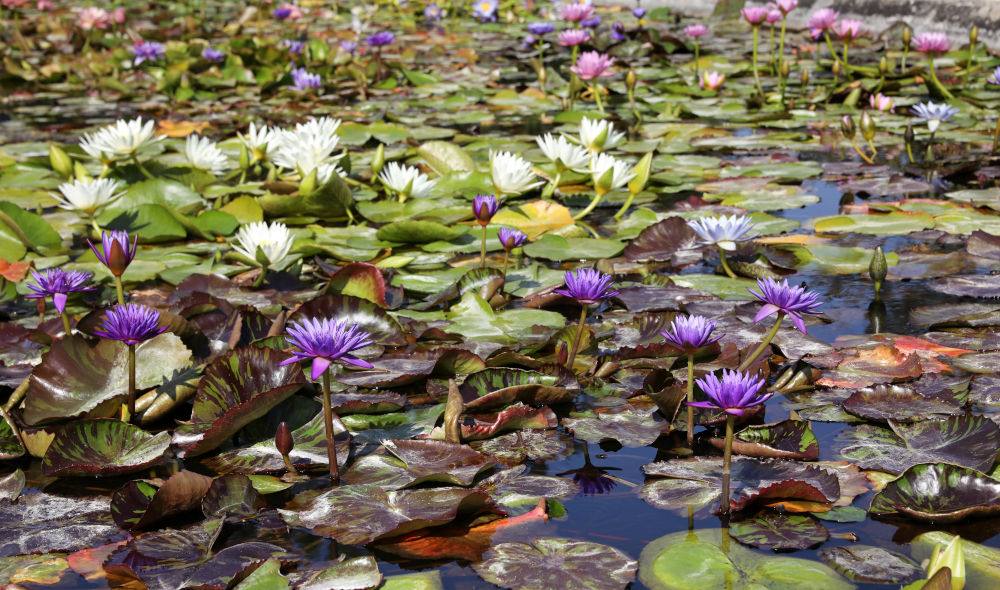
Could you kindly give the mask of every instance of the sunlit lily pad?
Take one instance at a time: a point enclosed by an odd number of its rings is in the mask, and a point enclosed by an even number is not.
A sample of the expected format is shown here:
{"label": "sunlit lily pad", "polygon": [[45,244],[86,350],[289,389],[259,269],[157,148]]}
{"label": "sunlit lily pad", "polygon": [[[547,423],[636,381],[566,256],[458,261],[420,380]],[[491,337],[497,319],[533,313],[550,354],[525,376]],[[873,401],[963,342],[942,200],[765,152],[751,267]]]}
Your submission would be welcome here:
{"label": "sunlit lily pad", "polygon": [[383,440],[382,445],[387,453],[375,453],[358,458],[342,476],[345,482],[351,484],[376,484],[384,490],[395,490],[428,482],[435,482],[469,487],[478,474],[494,464],[489,458],[466,445],[435,440]]}
{"label": "sunlit lily pad", "polygon": [[348,557],[312,575],[296,587],[300,590],[366,590],[378,587],[382,581],[383,577],[374,558],[370,556]]}
{"label": "sunlit lily pad", "polygon": [[485,556],[483,561],[473,565],[476,572],[486,581],[511,590],[560,589],[571,589],[616,590],[623,589],[634,579],[638,564],[619,550],[603,544],[559,538],[540,537],[530,543],[502,543],[493,547]]}
{"label": "sunlit lily pad", "polygon": [[5,523],[6,536],[0,544],[0,558],[36,552],[74,551],[105,543],[119,542],[127,538],[127,533],[118,527],[112,519],[107,498],[71,498],[42,493],[34,493],[21,496],[16,503],[0,502],[0,520]]}
{"label": "sunlit lily pad", "polygon": [[869,510],[872,515],[898,515],[920,520],[943,523],[956,522],[970,517],[1000,514],[1000,482],[977,470],[944,463],[919,464],[909,468],[873,497]]}
{"label": "sunlit lily pad", "polygon": [[730,535],[742,543],[761,549],[784,550],[806,549],[824,542],[829,538],[829,530],[810,516],[796,515],[784,515],[766,511],[749,519],[731,524]]}
{"label": "sunlit lily pad", "polygon": [[667,428],[667,424],[649,413],[636,411],[627,411],[618,413],[608,413],[604,412],[590,415],[582,414],[562,419],[562,425],[572,431],[575,437],[591,442],[598,443],[603,440],[610,439],[619,441],[625,447],[639,447],[646,446],[654,442]]}
{"label": "sunlit lily pad", "polygon": [[[750,426],[738,432],[733,439],[733,452],[749,456],[815,460],[819,458],[819,445],[808,422],[799,420],[787,420],[777,423],[758,426]],[[713,445],[721,449],[724,445],[724,439],[710,439]]]}
{"label": "sunlit lily pad", "polygon": [[460,387],[466,411],[475,411],[500,407],[517,401],[528,404],[545,405],[567,402],[579,393],[579,386],[572,374],[561,371],[550,373],[545,373],[507,368],[489,368],[469,376]]}
{"label": "sunlit lily pad", "polygon": [[901,554],[878,547],[865,545],[849,545],[851,546],[829,547],[821,550],[820,555],[824,562],[853,581],[864,583],[895,584],[904,584],[923,576],[923,571],[918,564]]}
{"label": "sunlit lily pad", "polygon": [[899,421],[912,421],[931,415],[956,415],[961,413],[961,409],[956,405],[947,401],[919,394],[907,387],[880,385],[858,390],[843,402],[844,409],[853,414],[869,420],[886,421],[891,419]]}
{"label": "sunlit lily pad", "polygon": [[535,503],[540,499],[562,499],[569,498],[580,492],[580,486],[573,481],[565,478],[542,475],[532,475],[526,473],[528,467],[521,465],[508,469],[502,470],[478,483],[476,488],[489,494],[497,504],[505,506],[514,506]]}
{"label": "sunlit lily pad", "polygon": [[42,468],[45,475],[72,476],[114,475],[135,472],[160,461],[170,444],[170,433],[163,432],[153,435],[136,426],[116,420],[100,419],[73,422],[58,430],[43,459]]}
{"label": "sunlit lily pad", "polygon": [[557,459],[570,455],[573,449],[573,442],[570,437],[554,429],[544,430],[521,430],[480,441],[472,441],[471,446],[477,450],[490,455],[503,464],[509,466],[520,464],[526,459],[538,462],[543,462]]}

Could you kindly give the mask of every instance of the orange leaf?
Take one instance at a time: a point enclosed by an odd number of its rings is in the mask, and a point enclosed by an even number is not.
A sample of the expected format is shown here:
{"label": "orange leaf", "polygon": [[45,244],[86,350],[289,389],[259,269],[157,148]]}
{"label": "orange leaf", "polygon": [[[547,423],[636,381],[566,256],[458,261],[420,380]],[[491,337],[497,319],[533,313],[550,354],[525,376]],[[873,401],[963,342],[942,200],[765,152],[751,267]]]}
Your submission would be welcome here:
{"label": "orange leaf", "polygon": [[0,275],[5,279],[15,283],[19,282],[25,278],[31,265],[29,262],[18,262],[10,263],[0,257]]}
{"label": "orange leaf", "polygon": [[171,119],[158,121],[158,133],[172,138],[182,138],[195,133],[200,133],[209,127],[209,122],[181,121],[175,121]]}
{"label": "orange leaf", "polygon": [[494,224],[511,226],[525,233],[530,240],[534,240],[549,231],[572,225],[574,222],[569,210],[563,205],[548,201],[538,200],[520,206],[518,211],[510,209],[502,209],[492,220]]}
{"label": "orange leaf", "polygon": [[67,560],[71,569],[82,576],[89,580],[99,579],[105,577],[105,573],[103,567],[103,563],[112,552],[120,546],[125,544],[126,540],[122,542],[94,547],[77,551],[68,555]]}

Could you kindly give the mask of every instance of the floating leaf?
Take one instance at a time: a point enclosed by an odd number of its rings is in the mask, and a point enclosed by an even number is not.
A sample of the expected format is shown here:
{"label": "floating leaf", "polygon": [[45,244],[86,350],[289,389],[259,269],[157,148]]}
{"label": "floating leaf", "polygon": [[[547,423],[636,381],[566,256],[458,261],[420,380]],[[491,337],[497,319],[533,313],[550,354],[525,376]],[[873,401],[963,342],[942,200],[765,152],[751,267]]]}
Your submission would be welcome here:
{"label": "floating leaf", "polygon": [[473,569],[486,581],[513,590],[561,589],[574,590],[582,588],[597,590],[623,590],[635,578],[637,562],[615,548],[598,543],[560,538],[542,537],[534,539],[531,543],[503,543],[496,545],[484,556],[484,560],[473,565]]}
{"label": "floating leaf", "polygon": [[42,470],[45,475],[70,476],[118,475],[141,470],[160,461],[170,444],[170,434],[166,431],[153,435],[132,424],[110,419],[99,419],[72,422],[58,430],[42,461]]}
{"label": "floating leaf", "polygon": [[486,492],[498,505],[507,506],[515,506],[536,503],[541,499],[563,499],[572,497],[580,492],[580,486],[575,482],[566,478],[526,474],[527,468],[524,464],[508,469],[504,469],[476,484],[476,489]]}
{"label": "floating leaf", "polygon": [[766,511],[749,519],[733,523],[730,528],[731,536],[742,543],[761,549],[782,550],[806,549],[824,542],[829,538],[829,531],[821,524],[811,517],[799,515],[784,515]]}
{"label": "floating leaf", "polygon": [[[349,325],[357,324],[359,328],[367,332],[374,342],[385,345],[403,345],[407,343],[397,322],[383,309],[371,301],[349,295],[324,295],[306,302],[288,318],[289,322],[300,321],[305,318],[315,318],[320,320],[328,318],[332,321],[346,320]],[[365,356],[363,350],[357,354]]]}
{"label": "floating leaf", "polygon": [[608,439],[617,440],[625,447],[640,447],[652,444],[667,427],[666,423],[659,420],[650,413],[635,411],[627,411],[618,413],[601,413],[562,419],[562,425],[572,431],[575,437],[595,443]]}
{"label": "floating leaf", "polygon": [[299,590],[364,590],[377,588],[382,581],[383,577],[374,558],[369,556],[347,558],[324,569],[311,576],[305,581],[295,587]]}
{"label": "floating leaf", "polygon": [[25,476],[22,470],[18,468],[14,471],[4,476],[0,477],[0,500],[5,500],[11,502],[15,501],[21,493],[25,484]]}
{"label": "floating leaf", "polygon": [[111,543],[124,540],[128,535],[116,525],[111,516],[107,498],[71,498],[42,493],[34,493],[21,496],[16,503],[0,502],[0,520],[4,523],[5,537],[0,543],[0,557],[5,557],[35,552],[46,553],[60,551],[74,551],[105,543]]}
{"label": "floating leaf", "polygon": [[160,520],[198,508],[213,482],[211,478],[187,470],[176,473],[164,482],[137,480],[131,481],[114,492],[111,499],[111,513],[115,520],[121,527],[131,530],[146,528]]}
{"label": "floating leaf", "polygon": [[918,564],[903,555],[878,547],[866,545],[853,545],[825,548],[820,551],[820,556],[824,562],[853,581],[861,583],[896,584],[905,584],[923,576],[923,571]]}
{"label": "floating leaf", "polygon": [[[748,427],[736,433],[732,445],[733,452],[747,456],[815,460],[819,458],[819,446],[808,421],[798,420],[785,420],[779,423]],[[712,438],[711,443],[722,450],[725,440]]]}
{"label": "floating leaf", "polygon": [[388,307],[386,300],[386,283],[381,271],[374,265],[362,262],[353,262],[345,265],[337,270],[331,277],[326,289],[327,294],[339,294],[360,297],[383,307]]}
{"label": "floating leaf", "polygon": [[501,407],[516,402],[535,405],[545,405],[563,403],[569,401],[579,393],[579,386],[572,374],[562,371],[547,373],[506,368],[490,368],[469,375],[460,387],[460,391],[465,402],[465,410],[469,412]]}
{"label": "floating leaf", "polygon": [[942,523],[957,522],[966,518],[1000,514],[1000,482],[977,470],[944,463],[914,465],[889,483],[873,497],[869,511],[873,515],[903,515],[914,519]]}
{"label": "floating leaf", "polygon": [[248,517],[256,514],[267,507],[267,503],[259,494],[248,477],[241,475],[227,475],[213,480],[208,490],[201,501],[201,510],[206,517],[211,518],[222,516]]}
{"label": "floating leaf", "polygon": [[924,396],[907,387],[879,385],[874,387],[859,389],[843,402],[844,409],[853,414],[869,420],[885,421],[889,420],[906,421],[916,420],[931,415],[961,414],[962,410],[956,405],[940,399]]}
{"label": "floating leaf", "polygon": [[528,459],[537,462],[544,462],[569,456],[573,450],[573,439],[554,429],[546,430],[520,430],[485,440],[470,443],[473,448],[490,455],[506,466],[518,465]]}
{"label": "floating leaf", "polygon": [[690,251],[697,246],[697,236],[684,219],[679,217],[669,217],[646,228],[634,239],[629,243],[625,250],[625,256],[629,261],[638,262],[647,262],[654,261],[671,262],[676,266],[680,266],[682,262],[688,263],[692,262]]}
{"label": "floating leaf", "polygon": [[379,229],[376,237],[380,240],[388,242],[422,244],[439,241],[450,241],[465,233],[458,229],[435,222],[422,220],[407,220],[394,222],[386,225]]}
{"label": "floating leaf", "polygon": [[492,461],[467,445],[435,440],[382,440],[383,448],[391,454],[371,454],[358,458],[342,476],[344,482],[351,484],[376,484],[384,490],[395,490],[428,482],[437,482],[468,487],[480,472],[492,466]]}
{"label": "floating leaf", "polygon": [[565,206],[551,201],[538,200],[519,206],[518,210],[506,208],[497,213],[492,219],[492,223],[503,226],[510,226],[526,234],[529,240],[534,240],[547,232],[575,224],[570,211]]}

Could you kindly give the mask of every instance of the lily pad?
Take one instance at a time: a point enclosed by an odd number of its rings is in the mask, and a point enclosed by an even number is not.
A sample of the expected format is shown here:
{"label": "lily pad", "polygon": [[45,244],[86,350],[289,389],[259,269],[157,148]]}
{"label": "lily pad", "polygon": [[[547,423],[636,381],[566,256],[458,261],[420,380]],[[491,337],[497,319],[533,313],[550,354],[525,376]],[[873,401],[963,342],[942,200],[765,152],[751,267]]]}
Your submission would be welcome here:
{"label": "lily pad", "polygon": [[554,429],[540,430],[531,430],[525,429],[484,440],[470,443],[472,447],[493,457],[501,463],[507,466],[519,465],[527,459],[536,462],[544,462],[565,457],[572,454],[574,444],[572,438]]}
{"label": "lily pad", "polygon": [[844,546],[825,548],[820,552],[821,559],[827,564],[853,581],[861,583],[896,584],[905,584],[923,576],[923,571],[917,563],[901,554],[878,547],[865,545]]}
{"label": "lily pad", "polygon": [[509,469],[502,470],[480,482],[476,488],[489,494],[498,505],[505,506],[514,506],[537,503],[541,499],[564,499],[572,497],[580,492],[580,486],[575,482],[566,478],[540,475],[532,475],[527,473],[527,466],[520,465]]}
{"label": "lily pad", "polygon": [[922,395],[907,387],[891,385],[879,385],[869,388],[859,389],[843,402],[844,409],[853,414],[869,420],[884,421],[892,420],[901,421],[919,420],[929,415],[956,415],[962,412],[961,408],[946,401]]}
{"label": "lily pad", "polygon": [[[747,456],[814,460],[819,459],[819,446],[809,422],[800,420],[787,420],[777,423],[758,426],[750,426],[736,433],[733,440],[732,452]],[[721,450],[724,446],[724,440],[713,438],[711,443]]]}
{"label": "lily pad", "polygon": [[594,443],[609,439],[618,441],[625,447],[643,447],[651,444],[667,429],[667,424],[648,412],[631,411],[616,413],[609,413],[605,412],[587,415],[581,415],[562,419],[562,425],[572,431],[575,437]]}
{"label": "lily pad", "polygon": [[374,558],[370,556],[359,556],[346,558],[312,575],[295,587],[299,590],[365,590],[377,588],[382,581],[383,577]]}
{"label": "lily pad", "polygon": [[391,454],[371,454],[358,458],[343,476],[344,482],[351,484],[376,484],[384,490],[395,490],[429,482],[437,482],[461,486],[469,486],[480,472],[492,466],[491,459],[466,445],[435,440],[390,440],[382,440],[383,448]]}
{"label": "lily pad", "polygon": [[[647,262],[652,261],[671,262],[676,266],[693,261],[691,250],[697,247],[697,236],[684,219],[679,217],[669,217],[646,228],[626,246],[624,254],[627,259],[634,262]],[[696,256],[700,258],[700,253]]]}
{"label": "lily pad", "polygon": [[170,444],[170,433],[163,432],[153,435],[134,425],[111,419],[99,419],[73,422],[58,430],[42,461],[42,470],[45,475],[68,476],[118,475],[141,470],[160,461]]}
{"label": "lily pad", "polygon": [[542,537],[534,539],[531,543],[503,543],[496,545],[484,556],[484,561],[472,565],[473,569],[486,581],[511,590],[536,590],[542,588],[549,590],[575,590],[584,588],[592,590],[622,590],[635,578],[638,563],[617,549],[598,543],[560,538]]}
{"label": "lily pad", "polygon": [[146,528],[160,520],[199,508],[205,495],[214,481],[210,478],[187,470],[176,473],[164,482],[155,481],[133,480],[115,491],[111,500],[111,513],[115,520],[121,527],[131,530]]}
{"label": "lily pad", "polygon": [[16,503],[0,502],[0,521],[4,522],[5,537],[0,543],[0,558],[36,552],[43,553],[80,550],[101,544],[118,542],[127,538],[128,534],[116,525],[110,514],[108,498],[72,498],[43,493],[34,493],[21,496]]}
{"label": "lily pad", "polygon": [[942,523],[957,522],[969,517],[1000,514],[1000,482],[979,471],[946,463],[919,464],[909,468],[896,479],[888,483],[872,500],[869,512],[874,515],[903,515],[914,519]]}
{"label": "lily pad", "polygon": [[579,386],[573,375],[565,371],[546,373],[506,368],[491,368],[469,375],[460,387],[467,412],[500,407],[516,402],[535,405],[547,405],[568,402],[579,394]]}
{"label": "lily pad", "polygon": [[18,498],[24,487],[26,481],[24,472],[20,469],[16,470],[4,476],[0,477],[0,500],[4,500],[12,502]]}
{"label": "lily pad", "polygon": [[805,549],[821,544],[829,538],[829,530],[810,516],[796,515],[786,515],[765,511],[749,519],[732,524],[730,528],[731,536],[742,543],[761,549],[780,550],[792,550]]}

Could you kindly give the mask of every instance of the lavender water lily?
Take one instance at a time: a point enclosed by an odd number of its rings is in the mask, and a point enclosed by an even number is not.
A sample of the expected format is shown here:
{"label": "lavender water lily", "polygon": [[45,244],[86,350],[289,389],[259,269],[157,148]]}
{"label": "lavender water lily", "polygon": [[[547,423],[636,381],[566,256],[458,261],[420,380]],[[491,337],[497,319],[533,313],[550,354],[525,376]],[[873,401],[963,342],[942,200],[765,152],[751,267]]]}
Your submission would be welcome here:
{"label": "lavender water lily", "polygon": [[573,343],[568,355],[566,366],[572,370],[575,358],[582,338],[589,306],[594,305],[619,293],[614,287],[612,277],[595,269],[581,268],[576,271],[566,271],[564,278],[564,287],[553,292],[575,299],[581,307],[581,313]]}
{"label": "lavender water lily", "polygon": [[116,306],[107,311],[98,328],[94,330],[95,335],[122,342],[127,346],[128,361],[128,397],[122,413],[122,420],[126,422],[134,420],[136,415],[135,402],[136,384],[135,367],[135,349],[138,344],[166,331],[168,327],[161,325],[159,312],[144,305],[130,303]]}
{"label": "lavender water lily", "polygon": [[693,447],[694,425],[693,405],[694,399],[694,357],[699,350],[721,339],[722,335],[713,335],[717,323],[702,316],[677,316],[672,321],[669,329],[659,332],[670,345],[684,353],[687,358],[687,393],[686,398],[688,403],[687,416],[687,441],[688,447]]}

